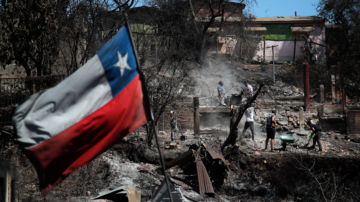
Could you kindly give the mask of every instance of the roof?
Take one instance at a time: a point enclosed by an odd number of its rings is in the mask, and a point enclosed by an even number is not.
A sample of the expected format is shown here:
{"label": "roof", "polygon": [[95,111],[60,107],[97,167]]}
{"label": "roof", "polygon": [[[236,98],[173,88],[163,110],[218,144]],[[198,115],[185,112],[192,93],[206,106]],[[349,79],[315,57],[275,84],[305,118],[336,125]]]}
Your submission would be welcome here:
{"label": "roof", "polygon": [[290,27],[292,32],[310,32],[314,31],[314,27],[310,26],[312,27]]}
{"label": "roof", "polygon": [[254,20],[254,22],[261,23],[259,22],[266,23],[272,23],[276,22],[281,23],[300,22],[298,23],[311,22],[325,22],[324,18],[323,18],[316,16],[290,16],[286,17],[282,16],[279,16],[275,17],[256,17]]}
{"label": "roof", "polygon": [[266,27],[245,27],[244,30],[247,31],[267,31]]}
{"label": "roof", "polygon": [[[224,17],[224,21],[227,22],[238,22],[242,20],[242,18],[240,17]],[[211,18],[212,17],[196,17],[195,20],[199,22],[209,22]],[[221,22],[221,18],[223,17],[216,17],[214,21],[215,22]]]}

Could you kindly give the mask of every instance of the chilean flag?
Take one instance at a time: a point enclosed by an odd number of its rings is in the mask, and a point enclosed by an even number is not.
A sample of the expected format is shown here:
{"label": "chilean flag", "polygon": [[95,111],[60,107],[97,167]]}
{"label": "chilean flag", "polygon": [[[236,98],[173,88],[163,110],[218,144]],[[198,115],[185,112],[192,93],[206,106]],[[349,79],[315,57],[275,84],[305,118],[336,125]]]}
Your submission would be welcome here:
{"label": "chilean flag", "polygon": [[78,168],[88,163],[134,130],[152,119],[147,97],[137,62],[135,51],[132,45],[131,37],[127,26],[123,26],[116,35],[101,48],[96,55],[74,73],[53,88],[33,95],[16,109],[13,119],[17,132],[19,145],[24,149],[25,154],[36,168],[40,182],[40,189],[44,197],[58,184]]}

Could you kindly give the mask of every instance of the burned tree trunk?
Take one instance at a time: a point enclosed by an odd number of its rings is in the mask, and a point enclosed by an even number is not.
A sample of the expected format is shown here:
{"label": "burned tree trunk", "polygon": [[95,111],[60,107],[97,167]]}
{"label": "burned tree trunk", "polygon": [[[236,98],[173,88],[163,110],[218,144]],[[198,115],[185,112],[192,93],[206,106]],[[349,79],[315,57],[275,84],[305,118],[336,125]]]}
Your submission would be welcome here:
{"label": "burned tree trunk", "polygon": [[221,149],[222,151],[227,145],[231,144],[234,145],[238,136],[238,127],[237,127],[246,109],[251,106],[252,103],[254,102],[261,91],[261,90],[264,85],[265,84],[261,84],[258,90],[254,96],[250,98],[246,104],[242,105],[241,105],[237,108],[234,107],[231,112],[230,131],[228,138],[226,140],[222,146]]}

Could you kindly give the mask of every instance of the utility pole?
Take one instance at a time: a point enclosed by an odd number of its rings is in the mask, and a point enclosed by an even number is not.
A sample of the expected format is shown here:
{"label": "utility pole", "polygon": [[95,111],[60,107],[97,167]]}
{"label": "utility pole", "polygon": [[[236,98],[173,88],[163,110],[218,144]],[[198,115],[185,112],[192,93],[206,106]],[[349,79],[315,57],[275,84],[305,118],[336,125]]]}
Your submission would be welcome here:
{"label": "utility pole", "polygon": [[274,58],[274,47],[277,47],[279,45],[271,45],[273,46],[269,46],[265,48],[272,48],[272,54],[273,68],[273,81],[275,84],[275,73]]}
{"label": "utility pole", "polygon": [[272,53],[273,67],[273,81],[275,84],[275,72],[274,59],[274,46],[272,46]]}

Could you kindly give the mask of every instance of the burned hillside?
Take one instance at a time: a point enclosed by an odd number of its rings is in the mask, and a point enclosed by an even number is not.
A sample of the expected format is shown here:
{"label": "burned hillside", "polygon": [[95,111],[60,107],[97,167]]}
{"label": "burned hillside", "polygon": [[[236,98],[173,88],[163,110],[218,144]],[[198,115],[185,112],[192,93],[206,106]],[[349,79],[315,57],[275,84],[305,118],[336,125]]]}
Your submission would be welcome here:
{"label": "burned hillside", "polygon": [[[235,94],[245,88],[242,81],[246,79],[254,85],[254,91],[258,90],[259,82],[265,80],[268,73],[262,71],[263,66],[225,64],[231,71],[223,71],[222,75],[209,72],[209,76],[197,80],[193,92],[199,91],[204,87],[198,84],[209,82],[207,92],[212,91],[212,97],[207,94],[199,97],[199,134],[194,134],[194,99],[195,93],[182,99],[183,106],[177,110],[182,128],[177,140],[171,142],[170,135],[169,117],[160,117],[158,126],[160,147],[166,164],[171,183],[180,189],[183,200],[196,201],[236,201],[240,200],[253,201],[283,200],[290,201],[332,200],[341,201],[358,200],[357,194],[344,198],[359,186],[357,168],[359,156],[359,140],[343,131],[351,126],[344,124],[342,130],[331,130],[331,123],[327,122],[329,118],[342,121],[344,117],[340,105],[332,105],[319,103],[316,96],[310,101],[310,109],[304,110],[303,92],[300,87],[290,85],[280,80],[266,85],[255,101],[257,107],[254,118],[255,140],[252,141],[250,129],[242,135],[245,120],[243,116],[238,127],[239,134],[236,145],[230,145],[221,152],[218,147],[224,142],[230,131],[230,106],[219,106],[216,93],[210,86],[218,80],[231,81],[228,85],[233,85],[228,91]],[[81,168],[71,175],[45,199],[49,201],[88,201],[104,190],[114,190],[121,186],[132,186],[141,191],[142,201],[148,201],[156,192],[156,188],[164,182],[159,155],[153,139],[152,146],[148,146],[145,127],[141,127],[115,145],[88,165]],[[5,144],[10,136],[15,139],[13,127],[7,126],[1,128],[2,148],[1,154],[4,158],[16,163],[16,176],[13,187],[18,191],[17,201],[41,201],[42,197],[38,190],[38,182],[34,168],[17,147],[13,144]],[[266,132],[265,128],[266,118],[274,108],[278,111],[275,117],[278,124],[273,152],[256,150],[265,146]],[[323,151],[319,153],[309,147],[309,131],[307,119],[325,125],[322,140]],[[296,142],[284,144],[279,136],[293,136]],[[356,105],[347,104],[347,114],[352,111],[356,114]],[[277,69],[284,68],[283,65],[277,65]],[[200,173],[207,177],[199,178]],[[180,140],[181,136],[185,136],[185,140]],[[186,117],[193,117],[190,122]],[[241,101],[246,103],[246,98]]]}
{"label": "burned hillside", "polygon": [[107,0],[83,1],[51,1],[4,1],[0,6],[1,35],[0,46],[0,129],[0,202],[43,201],[93,201],[97,202],[126,201],[134,202],[197,201],[237,202],[242,201],[359,201],[360,119],[358,53],[359,2],[320,0],[317,8],[318,16],[288,16],[258,17],[252,13],[254,0],[178,1],[148,0],[111,1]]}

